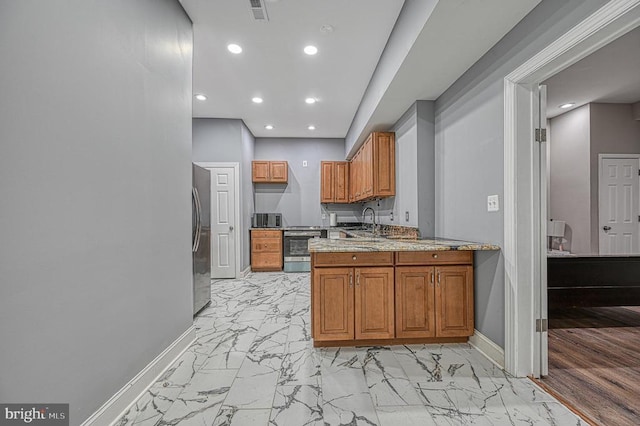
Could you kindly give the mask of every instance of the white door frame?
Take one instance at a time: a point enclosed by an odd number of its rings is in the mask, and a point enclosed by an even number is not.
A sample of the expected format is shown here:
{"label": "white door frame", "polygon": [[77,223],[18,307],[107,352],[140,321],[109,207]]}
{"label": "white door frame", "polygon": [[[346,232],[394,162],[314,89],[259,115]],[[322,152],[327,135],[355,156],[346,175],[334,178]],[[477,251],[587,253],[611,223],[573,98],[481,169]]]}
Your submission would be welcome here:
{"label": "white door frame", "polygon": [[241,242],[239,236],[244,233],[243,225],[240,221],[240,200],[241,196],[240,192],[239,171],[240,166],[238,162],[195,162],[196,165],[209,169],[214,168],[234,168],[234,178],[235,204],[234,206],[235,212],[234,218],[236,226],[236,232],[234,232],[235,256],[236,257],[235,262],[236,266],[235,269],[235,278],[238,279],[241,273],[240,269],[242,264],[241,251]]}
{"label": "white door frame", "polygon": [[[601,200],[602,192],[600,191],[601,185],[601,181],[603,174],[603,159],[634,159],[638,160],[640,167],[640,154],[623,154],[603,153],[599,153],[598,156],[598,225],[597,223],[598,231],[598,240],[599,253],[602,253],[602,246],[600,240],[601,210],[600,212],[601,204]],[[635,233],[640,233],[640,226],[636,224],[638,227]],[[640,194],[636,194],[636,196],[640,195]],[[637,237],[640,238],[640,235]]]}
{"label": "white door frame", "polygon": [[504,240],[503,253],[505,260],[505,369],[516,376],[539,376],[541,372],[539,335],[535,330],[535,320],[543,315],[539,301],[542,275],[542,265],[546,248],[545,242],[547,212],[541,210],[535,199],[540,190],[540,168],[545,166],[540,164],[539,151],[534,141],[533,98],[537,84],[576,62],[640,24],[640,0],[612,0],[504,78]]}

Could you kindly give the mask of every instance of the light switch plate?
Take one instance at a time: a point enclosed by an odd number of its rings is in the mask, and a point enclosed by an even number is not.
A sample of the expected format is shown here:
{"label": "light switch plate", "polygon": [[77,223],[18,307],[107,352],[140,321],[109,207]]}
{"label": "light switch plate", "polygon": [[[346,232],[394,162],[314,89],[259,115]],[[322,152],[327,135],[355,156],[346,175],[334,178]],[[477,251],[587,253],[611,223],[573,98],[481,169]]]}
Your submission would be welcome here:
{"label": "light switch plate", "polygon": [[307,167],[308,165],[308,163],[305,159],[302,163],[303,168],[304,167]]}
{"label": "light switch plate", "polygon": [[487,211],[490,212],[495,212],[499,211],[499,196],[497,195],[491,195],[487,197]]}
{"label": "light switch plate", "polygon": [[324,213],[322,213],[321,217],[323,220],[326,219],[326,214]]}

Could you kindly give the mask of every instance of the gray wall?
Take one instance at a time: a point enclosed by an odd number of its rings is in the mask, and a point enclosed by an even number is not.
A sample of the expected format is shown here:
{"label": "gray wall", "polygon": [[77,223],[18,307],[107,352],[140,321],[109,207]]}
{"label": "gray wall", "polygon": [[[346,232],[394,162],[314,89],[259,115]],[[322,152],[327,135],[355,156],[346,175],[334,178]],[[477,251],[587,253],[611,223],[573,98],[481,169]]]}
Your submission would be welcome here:
{"label": "gray wall", "polygon": [[241,168],[241,201],[241,216],[242,226],[241,230],[242,234],[242,268],[243,270],[250,265],[250,241],[249,230],[252,224],[252,216],[254,212],[254,204],[251,162],[254,156],[255,142],[255,138],[246,125],[242,121],[241,130],[242,157]]}
{"label": "gray wall", "polygon": [[[332,204],[323,207],[320,203],[320,161],[344,161],[344,139],[306,138],[256,138],[254,160],[288,160],[288,184],[254,184],[255,212],[275,212],[282,213],[285,226],[306,225],[329,225],[329,212],[336,212],[341,221],[356,220],[353,206]],[[303,161],[307,161],[307,167],[303,167]],[[327,216],[322,219],[323,212]]]}
{"label": "gray wall", "polygon": [[599,225],[598,176],[599,170],[598,155],[607,153],[612,154],[640,154],[640,122],[634,119],[631,104],[614,104],[592,103],[590,107],[591,114],[590,133],[590,140],[591,144],[590,155],[591,181],[590,180],[591,193],[591,253],[599,253]]}
{"label": "gray wall", "polygon": [[435,102],[431,101],[417,101],[417,130],[418,134],[417,143],[417,180],[418,184],[416,189],[417,193],[418,207],[418,225],[421,235],[426,236],[435,236],[436,209],[435,204]]}
{"label": "gray wall", "polygon": [[599,249],[599,154],[640,154],[640,122],[633,119],[631,104],[613,104],[591,103],[553,118],[550,122],[553,141],[550,145],[550,218],[567,221],[564,248],[576,254],[599,254]]}
{"label": "gray wall", "polygon": [[251,163],[253,155],[255,139],[242,120],[236,119],[193,118],[193,153],[192,157],[194,162],[237,162],[240,166],[240,212],[241,224],[238,224],[242,256],[241,263],[241,271],[250,266],[250,253],[249,230],[251,223],[251,217],[253,213],[253,201],[251,175]]}
{"label": "gray wall", "polygon": [[550,219],[566,221],[564,249],[579,254],[591,254],[591,240],[590,236],[591,216],[590,172],[590,108],[588,104],[556,117],[550,120],[552,140],[549,144],[550,154],[549,168],[550,172],[549,198],[550,204]]}
{"label": "gray wall", "polygon": [[[417,142],[418,134],[417,103],[414,103],[403,115],[390,130],[395,132],[395,158],[396,180],[395,196],[366,203],[365,206],[373,207],[376,212],[379,223],[385,224],[418,227],[418,196],[417,192],[418,180]],[[409,211],[409,221],[405,219],[405,211]],[[367,216],[366,222],[371,221]],[[393,212],[393,220],[390,216]]]}
{"label": "gray wall", "polygon": [[[486,196],[498,193],[503,202],[503,139],[504,77],[514,69],[604,4],[606,0],[570,0],[564,1],[544,0],[477,62],[441,96],[436,101],[435,109],[436,123],[436,234],[440,236],[490,242],[503,244],[503,212],[487,213],[486,208]],[[481,253],[476,256],[476,262],[484,266],[476,268],[476,328],[500,346],[504,346],[504,267],[502,254]]]}
{"label": "gray wall", "polygon": [[0,198],[2,202],[0,226],[0,318],[1,364],[0,395],[2,402],[70,402],[72,426],[81,423],[148,364],[192,324],[191,200],[191,92],[192,36],[191,23],[176,0],[112,0],[107,2],[22,0],[2,2],[0,17],[0,94]]}
{"label": "gray wall", "polygon": [[[434,146],[435,142],[434,123],[434,101],[421,101],[414,103],[403,115],[391,129],[395,134],[396,192],[396,196],[365,203],[375,209],[380,223],[385,224],[418,227],[422,236],[435,236],[435,181]],[[406,212],[409,212],[409,220],[406,219]]]}
{"label": "gray wall", "polygon": [[237,119],[195,118],[193,118],[193,151],[192,155],[193,161],[212,162],[238,162],[242,164],[243,158],[242,120]]}

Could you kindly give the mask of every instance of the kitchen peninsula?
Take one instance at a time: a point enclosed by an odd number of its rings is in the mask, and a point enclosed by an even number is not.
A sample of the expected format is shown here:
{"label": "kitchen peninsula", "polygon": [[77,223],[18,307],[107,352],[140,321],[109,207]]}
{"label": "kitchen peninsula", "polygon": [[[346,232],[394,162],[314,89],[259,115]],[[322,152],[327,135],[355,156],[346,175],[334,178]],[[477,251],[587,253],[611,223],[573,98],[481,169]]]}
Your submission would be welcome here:
{"label": "kitchen peninsula", "polygon": [[341,346],[424,343],[446,343],[465,342],[474,332],[473,266],[473,252],[477,250],[500,250],[497,245],[432,238],[412,238],[401,235],[379,236],[363,231],[351,232],[343,230],[342,235],[349,238],[309,240],[311,256],[311,311],[314,346]]}

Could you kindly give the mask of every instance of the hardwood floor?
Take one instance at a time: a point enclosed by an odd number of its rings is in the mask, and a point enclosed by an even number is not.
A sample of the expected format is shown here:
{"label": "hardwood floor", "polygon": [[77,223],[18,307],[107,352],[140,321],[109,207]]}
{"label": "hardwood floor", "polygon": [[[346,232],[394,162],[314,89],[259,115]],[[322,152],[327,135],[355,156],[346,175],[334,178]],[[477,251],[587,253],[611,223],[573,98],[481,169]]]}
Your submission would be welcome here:
{"label": "hardwood floor", "polygon": [[606,426],[623,426],[640,424],[640,328],[640,307],[601,307],[599,308],[571,308],[549,313],[550,322],[549,331],[549,375],[543,378],[542,382],[587,416],[594,424]]}

